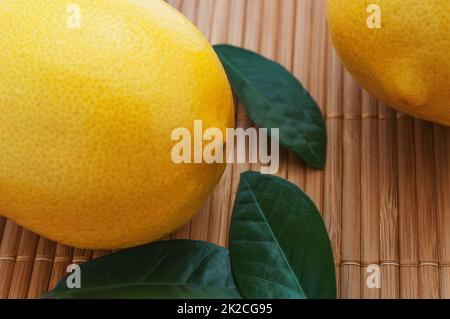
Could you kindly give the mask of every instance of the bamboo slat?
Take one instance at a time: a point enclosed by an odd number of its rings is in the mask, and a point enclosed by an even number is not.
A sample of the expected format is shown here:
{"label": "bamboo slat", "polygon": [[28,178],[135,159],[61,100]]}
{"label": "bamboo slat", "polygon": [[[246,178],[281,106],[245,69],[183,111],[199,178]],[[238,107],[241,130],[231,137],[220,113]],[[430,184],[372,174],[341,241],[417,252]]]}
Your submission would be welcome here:
{"label": "bamboo slat", "polygon": [[0,217],[0,238],[2,238],[4,227],[6,222],[6,218],[5,218],[1,216]]}
{"label": "bamboo slat", "polygon": [[341,268],[341,297],[346,298],[361,298],[361,292],[360,278],[361,274],[361,190],[360,186],[361,180],[361,123],[357,119],[361,117],[360,98],[360,89],[348,73],[344,71],[343,90],[344,97],[343,104],[344,117],[343,120],[343,175],[342,180],[344,192],[342,194],[342,240],[341,253],[342,259]]}
{"label": "bamboo slat", "polygon": [[24,229],[22,232],[19,244],[13,272],[12,277],[8,298],[27,298],[29,286],[33,268],[35,255],[39,239],[39,236],[29,231]]}
{"label": "bamboo slat", "polygon": [[438,253],[437,218],[435,174],[433,131],[433,125],[427,122],[420,120],[415,120],[416,158],[416,185],[417,199],[418,221],[418,236],[420,237],[419,254],[420,267],[419,268],[419,279],[420,297],[425,298],[439,298],[440,294],[439,283]]}
{"label": "bamboo slat", "polygon": [[382,298],[399,298],[399,272],[398,265],[399,261],[398,244],[398,176],[396,146],[396,113],[392,110],[380,104],[378,113],[379,113],[378,127],[379,131],[379,170],[380,174],[379,185],[379,196],[380,214],[379,218],[380,224],[380,257],[382,262],[381,267],[382,284],[381,293]]}
{"label": "bamboo slat", "polygon": [[[228,43],[255,51],[282,64],[298,78],[319,104],[327,123],[328,141],[327,166],[324,171],[312,169],[290,152],[282,150],[279,175],[287,178],[307,192],[322,212],[331,240],[336,264],[338,295],[342,298],[450,298],[450,184],[450,128],[432,124],[397,113],[380,103],[356,83],[342,65],[333,48],[326,23],[326,0],[167,0],[171,5],[185,14],[212,43]],[[83,263],[111,252],[76,249],[55,243],[21,228],[12,222],[0,216],[0,298],[38,298],[47,290],[53,288],[66,273],[67,266],[72,263]],[[222,245],[227,245],[229,222],[240,175],[243,171],[261,169],[259,164],[230,164],[219,185],[194,219],[165,239],[186,238],[211,241]],[[241,103],[236,98],[236,127],[247,128],[254,126]],[[380,290],[367,286],[368,272],[373,266],[379,266],[381,285]]]}
{"label": "bamboo slat", "polygon": [[399,243],[399,257],[401,266],[400,271],[400,297],[404,299],[412,299],[419,298],[418,268],[419,261],[418,220],[416,186],[415,161],[415,151],[414,124],[413,119],[405,116],[400,116],[397,121],[398,186],[399,190],[399,236],[401,239]]}
{"label": "bamboo slat", "polygon": [[[244,47],[250,50],[257,52],[261,52],[261,40],[266,35],[262,36],[263,32],[262,28],[264,19],[264,2],[259,0],[247,0],[247,12],[245,30],[244,29],[245,34]],[[249,165],[250,170],[259,171],[260,166],[253,163]]]}
{"label": "bamboo slat", "polygon": [[[312,1],[294,1],[295,11],[294,17],[295,21],[293,44],[292,51],[292,72],[301,82],[305,87],[308,82],[309,77],[310,53],[309,46],[311,35],[311,23],[308,22],[308,17],[311,12],[312,5]],[[291,151],[288,156],[288,179],[305,190],[306,168],[303,162],[294,154]]]}
{"label": "bamboo slat", "polygon": [[13,273],[14,269],[15,259],[16,259],[19,242],[20,237],[22,230],[19,226],[8,220],[5,225],[2,240],[0,244],[0,298],[7,298],[9,291]]}
{"label": "bamboo slat", "polygon": [[438,227],[439,257],[441,269],[440,270],[440,290],[442,298],[450,299],[450,213],[450,198],[449,194],[450,184],[450,129],[435,124],[434,129],[434,139],[436,182],[436,201],[438,212]]}
{"label": "bamboo slat", "polygon": [[[314,35],[311,39],[309,50],[311,51],[310,56],[310,64],[309,83],[305,84],[310,93],[315,99],[324,114],[325,113],[326,91],[324,89],[326,86],[326,64],[327,60],[326,55],[328,35],[326,21],[326,1],[313,1],[311,19],[316,22],[312,25],[311,32]],[[320,211],[323,211],[323,172],[307,165],[306,172],[305,190],[318,207]]]}
{"label": "bamboo slat", "polygon": [[327,226],[333,250],[336,267],[337,287],[339,297],[341,290],[340,284],[341,266],[342,261],[341,252],[342,224],[342,199],[343,157],[343,121],[338,115],[343,113],[343,92],[342,88],[343,70],[342,66],[333,50],[328,50],[329,82],[327,89],[327,122],[328,143],[329,143],[327,154],[327,168],[324,175],[324,208],[323,212],[324,220]]}
{"label": "bamboo slat", "polygon": [[[291,11],[295,9],[291,1],[282,0],[278,2],[275,0],[266,0],[263,9],[263,15],[266,19],[267,23],[263,23],[262,27],[262,31],[265,36],[261,39],[261,48],[260,53],[271,59],[276,60],[292,73],[292,60],[290,56],[292,53],[294,31],[295,25],[294,16]],[[283,178],[287,178],[288,172],[288,162],[289,152],[284,149],[280,149],[279,156],[279,167],[278,172],[274,174]],[[286,52],[292,52],[289,54]]]}
{"label": "bamboo slat", "polygon": [[378,108],[377,101],[369,95],[366,91],[362,91],[361,99],[363,119],[361,121],[361,206],[361,238],[366,239],[361,241],[361,259],[362,263],[361,276],[361,283],[362,297],[366,298],[375,299],[380,297],[380,290],[371,286],[367,285],[367,278],[371,270],[370,265],[379,264],[380,256],[380,217],[379,213],[380,205],[379,174],[379,169],[378,162],[374,160],[380,154],[378,138],[378,119],[375,117],[365,117],[364,114],[378,114]]}
{"label": "bamboo slat", "polygon": [[36,252],[32,273],[30,284],[27,297],[33,299],[40,298],[44,292],[48,290],[49,282],[51,271],[53,265],[53,261],[56,248],[56,243],[42,237],[40,237]]}

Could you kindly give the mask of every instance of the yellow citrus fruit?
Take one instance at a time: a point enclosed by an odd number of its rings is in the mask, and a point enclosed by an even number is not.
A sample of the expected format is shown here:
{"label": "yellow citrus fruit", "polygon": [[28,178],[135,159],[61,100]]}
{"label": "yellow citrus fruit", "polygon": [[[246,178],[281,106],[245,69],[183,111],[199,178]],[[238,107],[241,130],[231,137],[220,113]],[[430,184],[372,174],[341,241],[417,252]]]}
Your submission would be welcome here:
{"label": "yellow citrus fruit", "polygon": [[203,127],[214,127],[223,130],[233,126],[233,101],[226,75],[212,47],[188,20],[161,0],[76,0],[76,5],[60,0],[21,1],[2,0],[0,7],[0,213],[26,227],[53,240],[77,247],[110,249],[134,246],[155,240],[169,233],[192,218],[220,178],[225,168],[223,164],[175,164],[170,155],[175,142],[170,139],[175,128],[193,129],[195,120],[203,120]]}
{"label": "yellow citrus fruit", "polygon": [[449,30],[450,16],[450,0],[328,0],[328,20],[334,43],[338,54],[349,71],[361,85],[384,102],[407,114],[450,126],[450,34]]}

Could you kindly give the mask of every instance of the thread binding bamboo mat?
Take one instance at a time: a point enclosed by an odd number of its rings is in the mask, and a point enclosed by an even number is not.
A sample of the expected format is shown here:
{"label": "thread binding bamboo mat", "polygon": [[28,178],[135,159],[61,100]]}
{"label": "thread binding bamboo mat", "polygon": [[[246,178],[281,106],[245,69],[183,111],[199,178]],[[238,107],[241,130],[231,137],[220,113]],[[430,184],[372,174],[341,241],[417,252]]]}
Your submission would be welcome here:
{"label": "thread binding bamboo mat", "polygon": [[[317,101],[326,117],[329,140],[328,163],[325,171],[318,171],[307,167],[291,154],[285,151],[281,154],[282,160],[280,174],[303,188],[312,198],[322,212],[330,234],[335,255],[339,297],[347,298],[450,298],[450,129],[401,115],[381,104],[357,85],[343,68],[333,50],[326,25],[325,0],[171,0],[171,4],[192,20],[212,43],[228,43],[254,50],[280,62],[297,76]],[[110,252],[74,249],[46,240],[0,217],[0,298],[38,298],[64,275],[67,264],[84,262]],[[229,219],[240,172],[250,169],[258,169],[258,165],[240,165],[228,166],[221,182],[193,221],[169,237],[174,238],[188,238],[211,241],[222,245],[226,244]],[[367,268],[377,264],[381,270],[381,289],[369,289],[367,285]],[[252,125],[241,105],[237,105],[237,125],[244,128]]]}

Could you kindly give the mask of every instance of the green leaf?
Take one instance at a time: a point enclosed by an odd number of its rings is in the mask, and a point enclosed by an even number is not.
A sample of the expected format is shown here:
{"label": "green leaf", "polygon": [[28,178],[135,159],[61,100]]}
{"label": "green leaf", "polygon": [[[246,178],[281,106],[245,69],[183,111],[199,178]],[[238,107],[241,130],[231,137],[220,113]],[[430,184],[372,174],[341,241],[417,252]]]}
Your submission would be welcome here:
{"label": "green leaf", "polygon": [[179,240],[160,242],[126,250],[93,260],[81,266],[81,289],[68,289],[65,277],[55,289],[45,295],[46,298],[105,298],[174,299],[241,298],[232,278],[228,250],[209,243],[204,242]]}
{"label": "green leaf", "polygon": [[241,294],[244,298],[299,299],[309,298],[316,299],[327,299],[336,298],[336,286],[335,271],[332,251],[326,228],[318,210],[308,196],[295,185],[281,178],[252,172],[247,172],[242,174],[234,209],[230,234],[230,253],[233,275]]}
{"label": "green leaf", "polygon": [[247,110],[251,119],[261,128],[279,128],[280,144],[293,152],[313,167],[324,169],[326,161],[327,135],[324,119],[317,104],[296,78],[289,73],[284,67],[253,52],[243,49],[227,45],[215,45],[215,50],[222,62],[234,89]]}

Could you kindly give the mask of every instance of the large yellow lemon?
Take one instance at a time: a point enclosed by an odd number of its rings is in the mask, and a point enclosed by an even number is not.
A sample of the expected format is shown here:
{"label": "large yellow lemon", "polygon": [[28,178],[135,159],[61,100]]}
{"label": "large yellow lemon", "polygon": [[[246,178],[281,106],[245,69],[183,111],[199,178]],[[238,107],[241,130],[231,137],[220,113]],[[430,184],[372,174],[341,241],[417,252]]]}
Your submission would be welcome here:
{"label": "large yellow lemon", "polygon": [[328,0],[328,21],[336,49],[344,64],[360,84],[384,102],[405,113],[446,125],[450,124],[450,0]]}
{"label": "large yellow lemon", "polygon": [[212,48],[192,24],[161,0],[80,0],[69,2],[61,0],[22,1],[1,0],[0,5],[0,213],[26,227],[53,240],[77,247],[112,249],[137,245],[155,240],[167,234],[193,217],[222,175],[224,164],[176,164],[172,161],[171,152],[175,142],[170,139],[175,128],[193,129],[195,120],[203,120],[203,127],[214,127],[223,130],[233,125],[232,94],[224,71]]}

